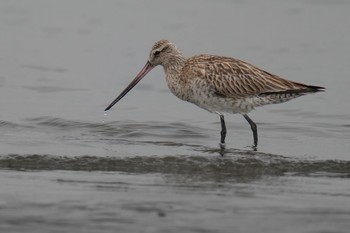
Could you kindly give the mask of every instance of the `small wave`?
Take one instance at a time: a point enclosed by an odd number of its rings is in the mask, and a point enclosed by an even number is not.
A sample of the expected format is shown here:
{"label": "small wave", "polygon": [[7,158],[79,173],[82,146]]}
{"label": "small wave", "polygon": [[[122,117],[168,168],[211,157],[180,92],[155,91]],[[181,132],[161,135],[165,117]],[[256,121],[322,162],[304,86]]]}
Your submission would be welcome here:
{"label": "small wave", "polygon": [[135,138],[148,137],[165,138],[163,137],[172,138],[184,138],[188,137],[199,138],[203,138],[207,136],[200,132],[203,130],[203,129],[182,123],[174,122],[176,123],[153,122],[142,122],[142,123],[131,121],[116,121],[105,123],[96,123],[75,121],[58,118],[48,117],[40,117],[36,118],[27,119],[27,121],[35,124],[39,126],[43,126],[63,130],[78,130],[80,131],[87,130],[91,132],[100,134],[102,136],[115,137],[119,136],[125,138]]}
{"label": "small wave", "polygon": [[86,156],[73,157],[46,155],[8,155],[0,157],[0,168],[4,169],[23,170],[63,170],[86,171],[112,171],[138,173],[149,173],[180,174],[201,177],[207,179],[217,178],[219,175],[221,178],[246,177],[246,178],[259,177],[265,175],[282,175],[286,173],[309,174],[329,174],[350,177],[350,161],[330,160],[302,160],[292,159],[281,156],[256,152],[242,151],[235,150],[230,152],[228,156],[221,157],[217,156],[151,156],[119,157],[108,157]]}
{"label": "small wave", "polygon": [[14,123],[6,121],[0,121],[0,128],[16,128],[21,127],[21,125]]}

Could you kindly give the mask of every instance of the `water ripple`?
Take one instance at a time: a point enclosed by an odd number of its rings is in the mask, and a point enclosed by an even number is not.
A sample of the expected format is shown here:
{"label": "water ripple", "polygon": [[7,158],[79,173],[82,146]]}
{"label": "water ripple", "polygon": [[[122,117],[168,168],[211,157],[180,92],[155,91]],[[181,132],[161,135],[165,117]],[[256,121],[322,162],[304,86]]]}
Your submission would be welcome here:
{"label": "water ripple", "polygon": [[95,123],[75,121],[58,118],[46,117],[40,117],[28,119],[28,121],[35,124],[40,126],[44,126],[61,130],[87,130],[91,132],[97,133],[103,136],[114,137],[118,136],[126,138],[138,138],[150,136],[158,138],[162,138],[166,137],[171,138],[184,138],[188,137],[203,138],[207,136],[201,133],[202,129],[197,127],[190,126],[184,123],[180,123],[174,122],[175,123],[149,122],[142,122],[142,123],[131,121],[116,121],[105,123]]}
{"label": "water ripple", "polygon": [[0,120],[0,128],[8,128],[12,129],[13,128],[21,127],[21,125],[14,123],[6,121],[4,121]]}
{"label": "water ripple", "polygon": [[350,161],[330,160],[304,160],[292,159],[276,155],[253,152],[234,150],[224,157],[214,156],[154,156],[116,157],[108,157],[86,156],[72,157],[34,154],[30,155],[17,155],[13,154],[0,157],[0,168],[4,169],[23,170],[71,170],[94,171],[111,171],[141,173],[152,173],[175,174],[189,175],[195,177],[200,177],[204,179],[219,179],[238,177],[258,177],[264,175],[282,175],[286,173],[312,174],[336,176],[336,174],[342,177],[350,177]]}
{"label": "water ripple", "polygon": [[[194,126],[185,122],[166,122],[148,121],[144,122],[126,121],[116,121],[104,123],[100,122],[92,122],[43,116],[35,118],[26,119],[22,122],[16,123],[5,121],[0,121],[0,129],[3,133],[0,138],[3,144],[3,148],[0,154],[7,155],[12,153],[17,155],[34,154],[64,155],[72,157],[84,155],[95,156],[115,156],[122,157],[139,155],[144,156],[179,156],[183,155],[190,156],[196,155],[201,156],[217,156],[221,153],[212,142],[218,138],[218,131],[208,128]],[[261,124],[266,133],[269,129],[275,133],[295,130],[301,136],[320,140],[332,138],[339,143],[349,138],[349,129],[348,124],[330,123],[322,123],[316,122],[307,126],[290,123],[285,125],[273,124]],[[224,157],[241,156],[258,156],[260,160],[267,157],[263,153],[241,150],[227,149]],[[293,157],[303,152],[291,150],[286,152],[283,148],[278,152]],[[336,146],[328,150],[337,152]],[[234,128],[237,133],[241,132],[239,128]],[[342,155],[341,159],[347,160],[347,157]],[[274,153],[278,150],[265,150]],[[245,127],[242,132],[249,133]],[[310,153],[309,158],[314,156]]]}

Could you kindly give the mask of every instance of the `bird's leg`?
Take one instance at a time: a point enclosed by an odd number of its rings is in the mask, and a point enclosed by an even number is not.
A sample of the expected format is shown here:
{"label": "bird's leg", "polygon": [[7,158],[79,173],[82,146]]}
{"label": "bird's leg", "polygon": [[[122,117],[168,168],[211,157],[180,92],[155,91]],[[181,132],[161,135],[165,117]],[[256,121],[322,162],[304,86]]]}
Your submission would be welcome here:
{"label": "bird's leg", "polygon": [[220,114],[221,128],[221,134],[220,145],[221,149],[225,149],[225,145],[226,131],[227,133],[226,129],[226,126],[224,118],[224,115]]}
{"label": "bird's leg", "polygon": [[247,120],[250,125],[253,132],[254,142],[254,146],[256,149],[258,142],[257,127],[255,123],[251,120],[247,114],[245,114],[243,115],[246,120]]}

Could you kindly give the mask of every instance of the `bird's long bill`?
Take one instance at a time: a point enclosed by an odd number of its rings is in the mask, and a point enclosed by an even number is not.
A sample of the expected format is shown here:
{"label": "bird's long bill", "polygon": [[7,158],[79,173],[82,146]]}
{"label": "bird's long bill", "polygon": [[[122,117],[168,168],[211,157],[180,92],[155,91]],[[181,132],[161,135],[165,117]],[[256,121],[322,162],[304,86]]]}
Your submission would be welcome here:
{"label": "bird's long bill", "polygon": [[130,84],[126,87],[118,97],[104,110],[106,111],[108,110],[126,95],[141,79],[150,71],[155,67],[153,66],[148,60],[146,64],[143,68]]}

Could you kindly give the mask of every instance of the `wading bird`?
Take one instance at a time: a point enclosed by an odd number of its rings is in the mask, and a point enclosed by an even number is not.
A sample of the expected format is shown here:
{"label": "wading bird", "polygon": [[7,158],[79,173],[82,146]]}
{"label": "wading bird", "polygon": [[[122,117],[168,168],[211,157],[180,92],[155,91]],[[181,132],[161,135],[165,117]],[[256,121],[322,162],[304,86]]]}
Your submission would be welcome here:
{"label": "wading bird", "polygon": [[221,149],[225,149],[226,127],[223,113],[238,113],[243,115],[250,125],[253,135],[255,149],[258,144],[258,140],[257,127],[247,114],[256,107],[271,104],[282,103],[303,95],[316,92],[323,91],[324,87],[308,85],[287,80],[263,70],[246,62],[230,57],[219,56],[202,54],[187,58],[183,56],[181,51],[172,43],[167,40],[160,40],[154,44],[150,52],[147,63],[135,78],[105,110],[107,111],[120,100],[150,71],[157,65],[163,66],[165,73],[168,86],[172,93],[180,99],[194,104],[208,111],[219,115],[221,123],[221,134],[220,145]]}

